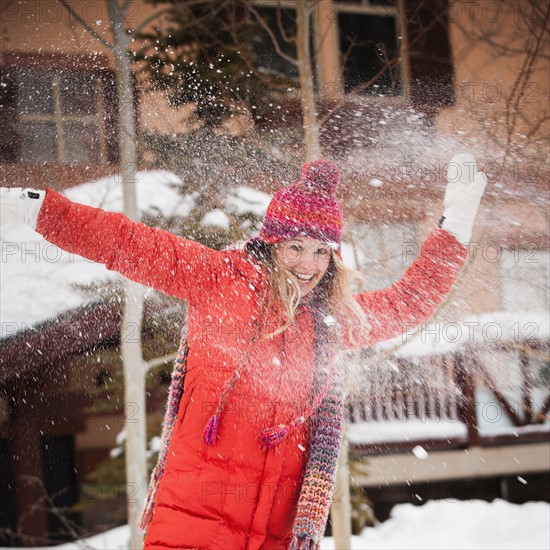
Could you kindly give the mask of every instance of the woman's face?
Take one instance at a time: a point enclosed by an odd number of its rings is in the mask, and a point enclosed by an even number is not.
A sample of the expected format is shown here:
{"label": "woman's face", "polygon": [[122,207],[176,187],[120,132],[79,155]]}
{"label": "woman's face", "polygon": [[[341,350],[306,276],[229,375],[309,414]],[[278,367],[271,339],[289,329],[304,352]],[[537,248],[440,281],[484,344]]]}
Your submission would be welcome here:
{"label": "woman's face", "polygon": [[331,248],[325,243],[321,241],[306,237],[301,237],[284,241],[276,245],[276,261],[293,274],[301,290],[301,297],[307,294],[317,286],[325,274],[328,268],[331,255]]}

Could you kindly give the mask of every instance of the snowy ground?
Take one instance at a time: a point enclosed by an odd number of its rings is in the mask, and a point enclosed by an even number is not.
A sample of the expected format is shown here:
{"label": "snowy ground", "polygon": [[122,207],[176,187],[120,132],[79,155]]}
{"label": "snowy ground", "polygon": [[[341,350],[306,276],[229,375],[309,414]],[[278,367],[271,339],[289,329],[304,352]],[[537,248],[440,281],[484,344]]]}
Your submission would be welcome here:
{"label": "snowy ground", "polygon": [[[505,501],[487,502],[475,500],[471,501],[430,501],[421,506],[406,504],[395,506],[389,519],[375,528],[365,529],[361,536],[353,536],[352,546],[353,550],[406,550],[410,549],[441,550],[455,549],[460,550],[533,550],[550,548],[550,504],[543,502],[532,502],[521,505],[511,504]],[[128,549],[129,529],[127,525],[91,538],[86,541],[93,549],[109,550]],[[333,538],[325,538],[321,545],[321,550],[335,550]],[[66,549],[81,549],[84,545],[75,543],[54,547]]]}

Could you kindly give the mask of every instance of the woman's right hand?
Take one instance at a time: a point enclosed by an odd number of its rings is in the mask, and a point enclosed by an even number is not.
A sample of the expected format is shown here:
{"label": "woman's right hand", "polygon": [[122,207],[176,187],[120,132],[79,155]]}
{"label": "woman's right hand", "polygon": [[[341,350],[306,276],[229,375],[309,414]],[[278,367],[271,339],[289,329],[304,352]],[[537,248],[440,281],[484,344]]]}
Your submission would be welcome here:
{"label": "woman's right hand", "polygon": [[23,224],[35,229],[39,212],[46,195],[46,191],[27,188],[10,188],[0,187],[0,225],[15,224]]}

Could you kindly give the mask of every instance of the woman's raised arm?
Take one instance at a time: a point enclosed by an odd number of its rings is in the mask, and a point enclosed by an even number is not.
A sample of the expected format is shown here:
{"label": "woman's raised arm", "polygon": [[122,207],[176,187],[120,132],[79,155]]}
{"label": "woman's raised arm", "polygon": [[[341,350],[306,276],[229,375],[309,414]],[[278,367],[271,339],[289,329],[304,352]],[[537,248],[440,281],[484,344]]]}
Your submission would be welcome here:
{"label": "woman's raised arm", "polygon": [[447,184],[444,201],[444,212],[438,227],[432,231],[422,246],[418,257],[406,272],[402,279],[386,289],[356,295],[356,300],[363,309],[371,326],[369,335],[355,334],[358,344],[348,347],[366,347],[382,340],[387,340],[407,332],[430,318],[453,284],[467,256],[466,244],[470,241],[474,222],[487,181],[485,174],[478,172],[475,158],[469,154],[462,153],[454,156],[448,166],[447,175]]}
{"label": "woman's raised arm", "polygon": [[354,347],[366,347],[383,340],[387,340],[409,331],[430,318],[453,284],[467,256],[467,250],[453,235],[442,229],[434,229],[423,244],[419,255],[401,279],[386,289],[367,292],[355,296],[356,300],[363,309],[371,326],[369,335],[355,335],[358,342]]}
{"label": "woman's raised arm", "polygon": [[214,283],[223,269],[227,269],[223,254],[193,241],[181,238],[171,233],[132,221],[123,215],[75,203],[53,190],[39,191],[16,189],[2,189],[2,223],[25,223],[31,226],[47,240],[65,250],[102,264],[132,280],[195,304],[200,302],[209,285]]}

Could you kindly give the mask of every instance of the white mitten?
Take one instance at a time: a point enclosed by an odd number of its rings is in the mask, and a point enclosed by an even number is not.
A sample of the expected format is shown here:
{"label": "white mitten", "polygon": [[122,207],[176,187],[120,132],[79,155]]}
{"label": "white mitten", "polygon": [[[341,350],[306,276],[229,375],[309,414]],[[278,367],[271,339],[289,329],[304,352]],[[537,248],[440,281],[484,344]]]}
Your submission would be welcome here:
{"label": "white mitten", "polygon": [[485,174],[477,171],[475,158],[471,154],[463,153],[454,156],[447,167],[447,185],[444,200],[445,211],[438,225],[455,236],[460,243],[465,244],[470,241],[474,222],[487,181]]}
{"label": "white mitten", "polygon": [[27,188],[6,188],[2,187],[0,190],[0,225],[13,224],[24,224],[29,226],[35,230],[39,212],[46,195],[46,191]]}

